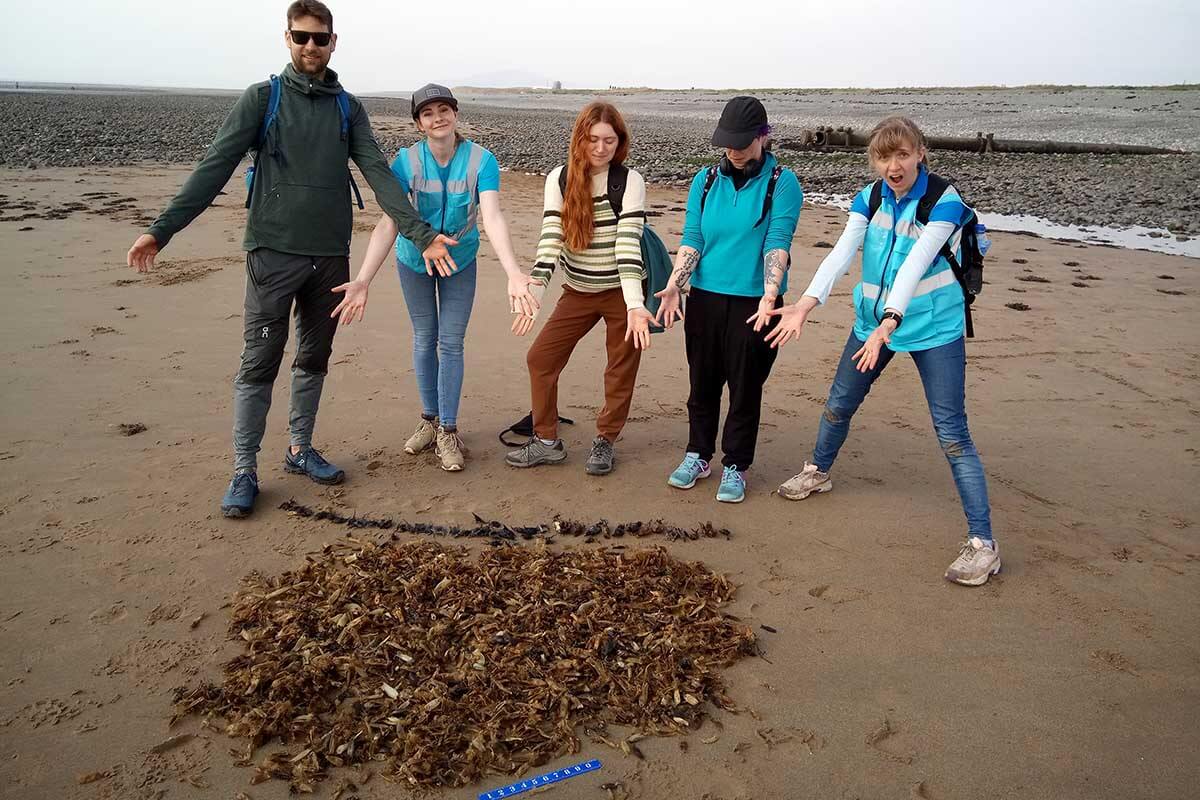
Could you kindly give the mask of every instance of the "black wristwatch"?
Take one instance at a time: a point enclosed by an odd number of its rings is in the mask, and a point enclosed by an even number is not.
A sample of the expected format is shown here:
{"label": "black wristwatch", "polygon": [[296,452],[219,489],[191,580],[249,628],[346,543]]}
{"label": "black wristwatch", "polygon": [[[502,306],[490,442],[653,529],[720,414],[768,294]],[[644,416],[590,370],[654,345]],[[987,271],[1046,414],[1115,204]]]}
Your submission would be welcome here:
{"label": "black wristwatch", "polygon": [[895,320],[897,329],[902,323],[903,316],[897,312],[888,310],[884,313],[880,321],[882,324],[882,321],[890,319]]}

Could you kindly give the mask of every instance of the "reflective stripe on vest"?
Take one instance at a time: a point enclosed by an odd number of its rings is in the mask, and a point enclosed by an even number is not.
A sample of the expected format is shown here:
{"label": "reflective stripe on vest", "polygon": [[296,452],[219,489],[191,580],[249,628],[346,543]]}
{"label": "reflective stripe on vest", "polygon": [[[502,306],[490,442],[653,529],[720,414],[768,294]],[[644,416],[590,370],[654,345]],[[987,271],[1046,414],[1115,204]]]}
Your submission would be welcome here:
{"label": "reflective stripe on vest", "polygon": [[[951,269],[946,269],[930,277],[920,280],[912,297],[919,297],[948,286],[957,285],[957,281]],[[865,282],[861,284],[863,297],[874,300],[879,298],[881,290],[879,285]]]}
{"label": "reflective stripe on vest", "polygon": [[427,179],[424,175],[420,152],[420,141],[407,150],[411,176],[410,181],[410,201],[414,208],[419,209],[418,194],[440,194],[444,191],[448,194],[468,194],[468,215],[465,225],[459,230],[449,234],[452,238],[459,238],[475,227],[478,215],[477,200],[477,187],[484,149],[472,142],[463,142],[464,145],[470,148],[465,179],[446,181],[445,186],[440,178]]}

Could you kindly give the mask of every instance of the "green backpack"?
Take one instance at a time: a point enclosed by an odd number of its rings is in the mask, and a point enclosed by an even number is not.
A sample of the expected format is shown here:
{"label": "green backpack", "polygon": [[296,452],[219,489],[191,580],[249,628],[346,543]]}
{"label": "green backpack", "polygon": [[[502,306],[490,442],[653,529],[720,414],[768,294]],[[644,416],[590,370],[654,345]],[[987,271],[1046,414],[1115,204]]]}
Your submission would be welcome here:
{"label": "green backpack", "polygon": [[[661,300],[653,295],[666,288],[673,268],[673,264],[669,252],[661,239],[646,220],[640,246],[645,275],[643,279],[643,291],[647,310],[653,315],[657,313]],[[607,196],[614,213],[619,217],[623,207],[623,198],[627,184],[628,168],[621,164],[610,164]],[[567,178],[565,166],[560,172],[558,180],[560,193],[565,195]],[[650,329],[652,333],[658,333],[664,330],[661,326],[651,324]]]}

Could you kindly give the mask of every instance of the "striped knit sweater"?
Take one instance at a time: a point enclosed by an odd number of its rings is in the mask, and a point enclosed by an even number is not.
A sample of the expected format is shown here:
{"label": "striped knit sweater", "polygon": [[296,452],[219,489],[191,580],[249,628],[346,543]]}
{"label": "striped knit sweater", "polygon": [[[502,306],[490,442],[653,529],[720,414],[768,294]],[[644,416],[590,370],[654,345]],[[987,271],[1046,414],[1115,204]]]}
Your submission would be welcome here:
{"label": "striped knit sweater", "polygon": [[561,214],[563,199],[559,186],[560,165],[547,176],[544,193],[544,212],[535,265],[530,275],[541,284],[531,287],[540,301],[557,265],[563,263],[566,285],[580,292],[594,293],[620,287],[628,309],[644,308],[643,284],[644,270],[641,254],[641,239],[645,223],[645,185],[642,176],[634,170],[629,170],[620,219],[616,217],[607,197],[608,170],[592,176],[594,227],[593,240],[585,251],[578,252],[564,246]]}

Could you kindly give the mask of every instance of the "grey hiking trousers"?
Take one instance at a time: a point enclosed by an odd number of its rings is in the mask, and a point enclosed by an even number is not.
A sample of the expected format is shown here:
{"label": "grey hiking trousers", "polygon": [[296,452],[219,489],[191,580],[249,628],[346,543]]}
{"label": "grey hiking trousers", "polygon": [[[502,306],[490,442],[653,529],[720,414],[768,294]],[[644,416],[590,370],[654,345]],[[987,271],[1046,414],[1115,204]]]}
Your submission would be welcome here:
{"label": "grey hiking trousers", "polygon": [[234,427],[235,469],[255,469],[272,397],[272,388],[281,364],[288,335],[288,318],[294,307],[297,335],[296,355],[292,367],[290,410],[290,444],[309,447],[338,321],[329,316],[342,297],[331,289],[349,280],[349,256],[304,256],[260,248],[246,253],[246,288],[244,318],[244,346],[241,356],[241,366],[234,382]]}

